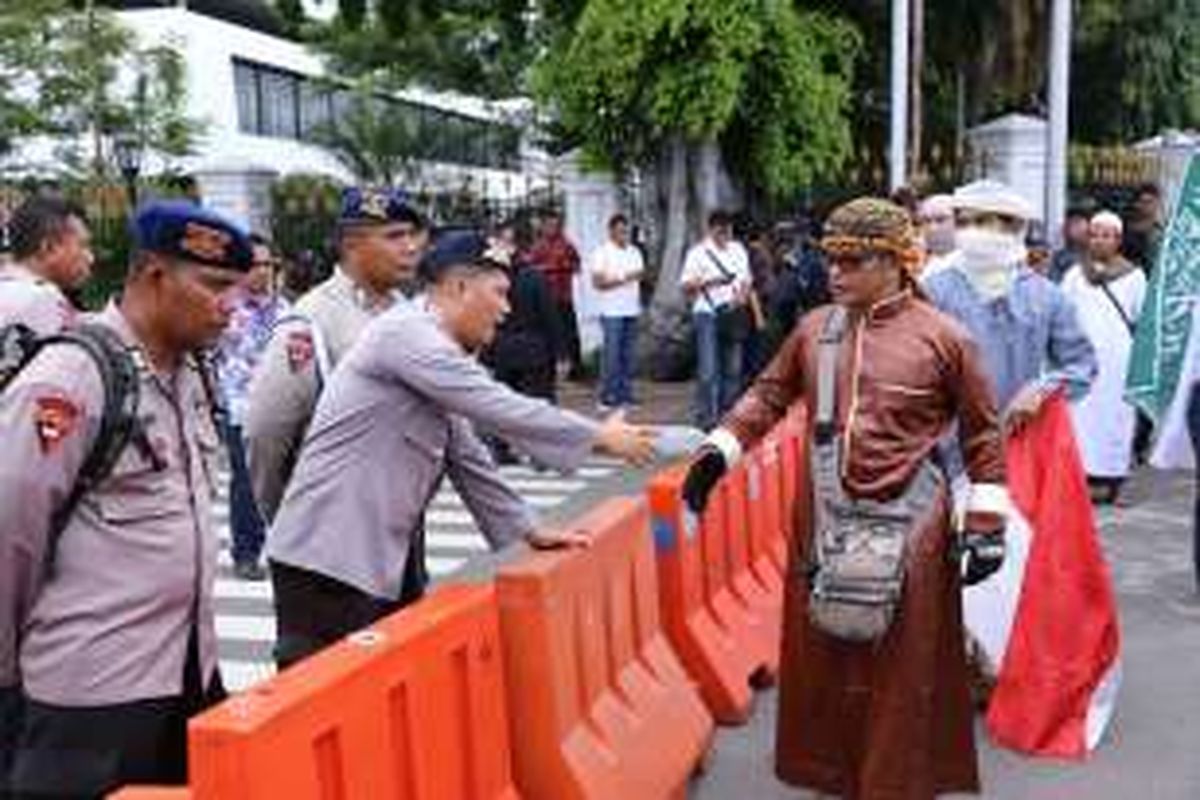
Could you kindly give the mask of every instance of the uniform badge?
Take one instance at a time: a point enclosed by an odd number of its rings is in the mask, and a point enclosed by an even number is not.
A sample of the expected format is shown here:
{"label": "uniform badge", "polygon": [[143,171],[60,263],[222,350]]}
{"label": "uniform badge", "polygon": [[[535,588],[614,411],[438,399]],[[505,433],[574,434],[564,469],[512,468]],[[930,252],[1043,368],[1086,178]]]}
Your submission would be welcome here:
{"label": "uniform badge", "polygon": [[49,455],[69,436],[76,426],[80,410],[67,398],[60,396],[46,396],[37,398],[34,422],[43,455]]}
{"label": "uniform badge", "polygon": [[385,193],[375,190],[369,190],[363,194],[360,205],[362,215],[384,220],[388,218],[388,213],[389,196]]}
{"label": "uniform badge", "polygon": [[290,332],[287,338],[286,344],[289,366],[292,372],[296,373],[306,369],[313,359],[315,354],[315,348],[311,334],[305,331]]}
{"label": "uniform badge", "polygon": [[185,227],[183,237],[179,245],[181,250],[203,261],[224,261],[226,257],[226,249],[232,239],[228,233],[199,223],[189,222]]}

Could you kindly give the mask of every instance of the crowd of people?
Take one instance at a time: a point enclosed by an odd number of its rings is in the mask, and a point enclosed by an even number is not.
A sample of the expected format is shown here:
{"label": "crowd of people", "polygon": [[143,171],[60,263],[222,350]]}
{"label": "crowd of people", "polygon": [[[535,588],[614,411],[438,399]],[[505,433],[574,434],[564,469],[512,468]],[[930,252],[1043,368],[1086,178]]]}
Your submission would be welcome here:
{"label": "crowd of people", "polygon": [[[424,514],[442,481],[452,482],[493,547],[579,545],[580,534],[542,530],[494,465],[527,457],[540,468],[572,470],[594,451],[643,465],[655,454],[655,431],[624,418],[639,402],[634,382],[648,265],[624,214],[607,219],[605,242],[582,256],[565,233],[561,212],[547,212],[532,242],[514,225],[432,235],[428,219],[401,191],[348,188],[333,236],[338,259],[331,275],[300,292],[283,291],[279,255],[269,242],[197,203],[157,201],[140,208],[132,222],[134,250],[122,292],[99,314],[82,314],[67,297],[87,280],[94,261],[83,211],[59,196],[34,195],[9,220],[10,258],[0,269],[0,671],[0,791],[16,797],[94,797],[124,783],[179,783],[185,775],[185,719],[224,696],[216,661],[212,598],[217,545],[210,511],[222,442],[227,453],[233,561],[238,579],[272,582],[277,621],[276,660],[281,669],[422,596],[426,586]],[[684,499],[699,514],[718,480],[799,400],[811,410],[814,522],[794,555],[802,580],[789,581],[777,767],[783,780],[827,792],[867,797],[899,785],[913,799],[978,788],[958,591],[995,573],[1005,558],[1004,447],[1056,393],[1069,398],[1085,467],[1099,502],[1116,502],[1137,452],[1137,414],[1123,399],[1124,381],[1160,226],[1157,191],[1145,188],[1126,221],[1108,210],[1068,216],[1062,249],[1047,253],[1025,199],[1002,184],[981,180],[942,196],[855,200],[817,221],[741,231],[729,213],[715,209],[679,267],[679,288],[690,310],[696,353],[694,423],[710,435],[691,460]],[[576,282],[588,282],[603,331],[595,419],[556,404],[560,363],[569,381],[583,375]],[[838,555],[867,517],[895,549],[867,588]]]}

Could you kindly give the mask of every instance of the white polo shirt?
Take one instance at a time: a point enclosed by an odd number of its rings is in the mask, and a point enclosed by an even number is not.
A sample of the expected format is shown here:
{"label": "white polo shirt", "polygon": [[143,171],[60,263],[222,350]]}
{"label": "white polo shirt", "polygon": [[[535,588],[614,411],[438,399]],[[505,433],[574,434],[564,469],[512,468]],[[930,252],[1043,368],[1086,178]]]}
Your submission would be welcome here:
{"label": "white polo shirt", "polygon": [[714,314],[716,309],[732,303],[738,293],[751,284],[748,252],[739,242],[731,241],[723,248],[718,247],[710,238],[706,238],[691,248],[685,259],[680,278],[681,285],[696,280],[711,280],[724,277],[713,256],[719,260],[725,271],[735,279],[729,283],[711,286],[696,295],[692,310],[694,314]]}
{"label": "white polo shirt", "polygon": [[[632,244],[622,247],[610,240],[597,248],[590,258],[588,272],[590,276],[601,275],[611,279],[632,277],[644,273],[644,261],[640,250]],[[600,317],[637,317],[640,313],[639,283],[630,282],[614,288],[600,289],[593,286]]]}

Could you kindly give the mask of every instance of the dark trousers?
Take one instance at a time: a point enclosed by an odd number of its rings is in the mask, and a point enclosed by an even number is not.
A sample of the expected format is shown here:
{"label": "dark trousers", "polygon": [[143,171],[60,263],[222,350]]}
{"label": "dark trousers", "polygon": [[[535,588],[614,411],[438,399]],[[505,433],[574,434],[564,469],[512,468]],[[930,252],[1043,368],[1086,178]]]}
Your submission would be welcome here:
{"label": "dark trousers", "polygon": [[723,414],[733,406],[742,390],[742,372],[743,342],[720,337],[715,314],[695,314],[694,319],[697,347],[697,362],[695,420],[697,427],[707,431],[716,426]]}
{"label": "dark trousers", "polygon": [[22,721],[23,699],[20,687],[12,686],[10,687],[0,687],[0,800],[6,800],[9,796],[7,789],[9,772],[20,734]]}
{"label": "dark trousers", "polygon": [[[272,561],[270,566],[277,620],[277,641],[274,655],[278,667],[282,670],[314,654],[347,636],[416,601],[424,594],[425,581],[423,565],[418,576],[416,567],[406,570],[401,597],[398,601],[373,596],[331,577],[278,562]],[[410,557],[409,565],[418,563],[417,559]],[[423,564],[423,552],[419,561]]]}
{"label": "dark trousers", "polygon": [[610,407],[619,407],[634,403],[633,384],[638,317],[634,316],[621,316],[617,317],[601,316],[603,338],[600,403]]}
{"label": "dark trousers", "polygon": [[[495,378],[515,391],[528,396],[544,399],[552,403],[557,403],[556,378],[556,365],[552,360],[544,363],[508,363],[498,364],[494,369]],[[490,434],[484,437],[495,459],[500,464],[516,463],[517,458],[509,444],[501,438]]]}
{"label": "dark trousers", "polygon": [[232,540],[232,557],[235,563],[257,563],[264,543],[264,524],[253,495],[246,457],[242,426],[230,424],[225,431],[230,464],[230,520]]}
{"label": "dark trousers", "polygon": [[570,371],[573,376],[578,376],[582,374],[582,354],[576,313],[571,300],[555,300],[559,312],[561,333],[563,337],[563,344],[570,367]]}
{"label": "dark trousers", "polygon": [[92,800],[128,784],[180,785],[187,781],[187,719],[226,697],[218,674],[202,689],[197,651],[193,634],[185,664],[183,693],[179,696],[149,699],[113,705],[86,707],[62,707],[22,697],[20,732],[10,777],[10,798],[21,800]]}
{"label": "dark trousers", "polygon": [[494,370],[494,375],[497,380],[519,393],[527,396],[545,399],[553,403],[557,400],[555,365],[552,361],[540,363],[535,362],[531,363],[509,363],[497,364]]}
{"label": "dark trousers", "polygon": [[1193,567],[1198,590],[1200,590],[1200,381],[1192,386],[1187,409],[1187,421],[1189,434],[1196,457],[1197,467],[1193,514]]}

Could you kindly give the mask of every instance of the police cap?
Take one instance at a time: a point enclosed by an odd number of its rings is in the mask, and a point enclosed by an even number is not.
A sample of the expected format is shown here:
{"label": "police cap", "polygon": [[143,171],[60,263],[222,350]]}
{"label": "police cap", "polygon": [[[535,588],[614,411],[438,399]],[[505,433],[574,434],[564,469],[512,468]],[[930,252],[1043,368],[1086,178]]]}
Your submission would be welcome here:
{"label": "police cap", "polygon": [[143,206],[138,212],[133,223],[133,239],[136,249],[206,265],[246,272],[252,267],[252,246],[248,234],[242,227],[216,212],[187,201],[154,201]]}
{"label": "police cap", "polygon": [[433,246],[422,259],[419,269],[420,278],[428,283],[435,283],[451,269],[457,267],[505,271],[511,268],[511,255],[505,250],[490,242],[488,238],[474,231],[449,231],[438,236]]}
{"label": "police cap", "polygon": [[419,228],[424,228],[426,224],[423,216],[404,191],[392,188],[349,187],[343,191],[339,220],[340,226],[379,225],[397,222],[408,222]]}

